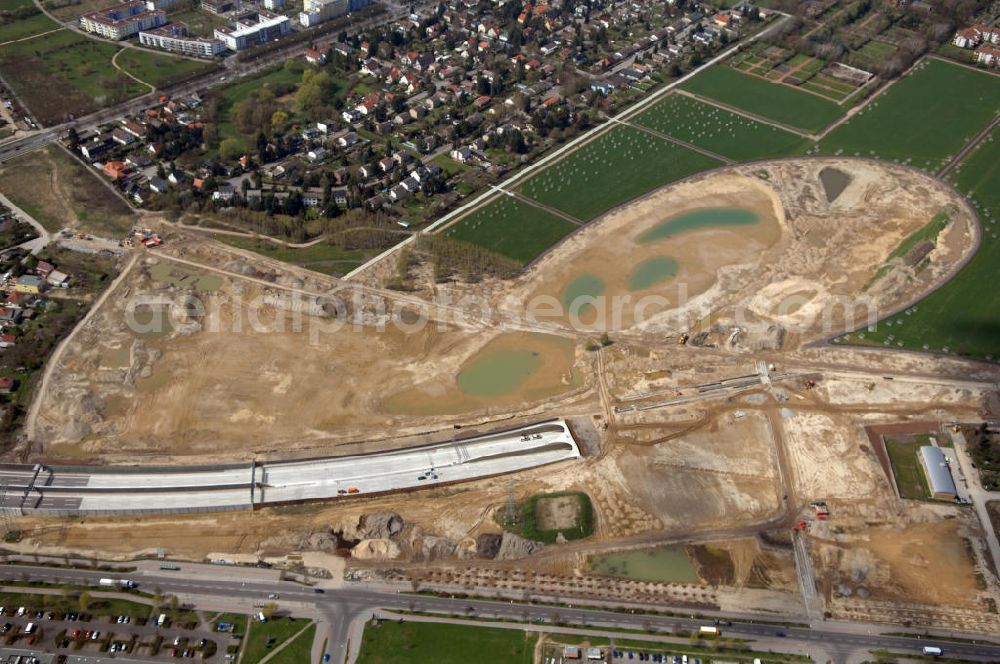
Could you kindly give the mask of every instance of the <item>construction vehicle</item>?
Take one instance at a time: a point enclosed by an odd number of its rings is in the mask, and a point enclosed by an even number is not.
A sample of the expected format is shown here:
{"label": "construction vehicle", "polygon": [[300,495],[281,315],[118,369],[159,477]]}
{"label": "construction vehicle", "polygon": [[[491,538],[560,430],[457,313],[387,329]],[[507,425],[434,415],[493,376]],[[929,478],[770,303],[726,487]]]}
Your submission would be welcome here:
{"label": "construction vehicle", "polygon": [[350,494],[355,494],[359,493],[359,489],[356,487],[348,487],[347,489],[347,493]]}
{"label": "construction vehicle", "polygon": [[689,339],[689,334],[685,333],[683,333],[679,336],[678,341],[678,345],[685,345]]}

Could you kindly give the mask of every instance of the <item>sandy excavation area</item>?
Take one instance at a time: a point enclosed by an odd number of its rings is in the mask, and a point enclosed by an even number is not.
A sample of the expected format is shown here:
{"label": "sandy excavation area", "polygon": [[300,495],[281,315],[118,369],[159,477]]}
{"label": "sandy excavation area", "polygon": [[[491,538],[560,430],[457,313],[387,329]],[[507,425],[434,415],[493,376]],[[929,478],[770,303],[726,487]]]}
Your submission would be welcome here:
{"label": "sandy excavation area", "polygon": [[[46,460],[133,462],[154,458],[240,459],[320,448],[339,441],[374,440],[402,446],[405,434],[451,429],[451,418],[464,425],[511,416],[542,417],[556,402],[576,396],[589,385],[588,364],[573,340],[527,332],[473,331],[431,324],[404,331],[391,323],[381,330],[371,324],[338,326],[311,302],[257,283],[197,272],[148,256],[68,347],[40,406],[35,437]],[[497,364],[512,368],[495,381],[488,379]],[[160,315],[164,325],[153,326],[154,315]]]}
{"label": "sandy excavation area", "polygon": [[[971,249],[975,218],[962,198],[933,179],[904,167],[861,160],[816,158],[734,167],[664,187],[633,203],[614,210],[578,232],[543,257],[510,287],[503,308],[518,314],[544,297],[568,307],[571,299],[581,294],[604,296],[596,310],[583,306],[576,322],[566,308],[557,320],[563,324],[604,326],[613,330],[632,329],[665,334],[743,328],[734,345],[775,347],[774,329],[781,329],[786,345],[812,339],[864,321],[870,309],[883,311],[921,296]],[[949,214],[950,222],[918,269],[890,254],[942,211]],[[831,167],[848,175],[849,183],[830,201],[819,173]],[[657,273],[655,261],[674,260]],[[756,215],[757,222],[740,221],[740,215]]]}

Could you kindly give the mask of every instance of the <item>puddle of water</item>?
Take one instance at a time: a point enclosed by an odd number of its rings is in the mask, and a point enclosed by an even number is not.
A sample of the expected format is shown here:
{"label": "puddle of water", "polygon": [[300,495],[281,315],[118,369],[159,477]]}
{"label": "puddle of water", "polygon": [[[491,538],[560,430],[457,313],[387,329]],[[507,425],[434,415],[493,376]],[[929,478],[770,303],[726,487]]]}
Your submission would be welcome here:
{"label": "puddle of water", "polygon": [[457,384],[464,393],[476,396],[497,396],[507,394],[517,389],[538,370],[542,363],[541,353],[529,350],[520,349],[516,350],[497,350],[481,356],[469,365],[461,370],[457,376]]}
{"label": "puddle of water", "polygon": [[141,304],[135,306],[132,318],[135,324],[133,330],[137,336],[148,338],[156,338],[165,337],[173,331],[169,306],[165,305],[147,305]]}
{"label": "puddle of water", "polygon": [[150,268],[150,274],[155,281],[167,283],[184,288],[191,288],[200,292],[214,292],[219,290],[224,282],[221,276],[201,273],[168,263],[164,261],[157,264]]}
{"label": "puddle of water", "polygon": [[820,171],[819,176],[822,185],[828,202],[831,203],[836,200],[851,182],[851,177],[846,173],[838,169],[831,167],[826,167]]}
{"label": "puddle of water", "polygon": [[745,226],[760,223],[760,216],[751,210],[740,208],[706,208],[685,213],[660,223],[636,237],[638,243],[645,244],[659,240],[689,231],[716,228]]}
{"label": "puddle of water", "polygon": [[644,550],[631,551],[594,556],[588,560],[591,571],[596,575],[618,577],[645,581],[658,582],[687,583],[695,584],[700,582],[695,567],[683,547],[661,547]]}
{"label": "puddle of water", "polygon": [[629,291],[637,291],[646,289],[675,276],[679,268],[678,262],[674,258],[666,257],[655,257],[640,263],[632,272],[629,277],[627,287]]}

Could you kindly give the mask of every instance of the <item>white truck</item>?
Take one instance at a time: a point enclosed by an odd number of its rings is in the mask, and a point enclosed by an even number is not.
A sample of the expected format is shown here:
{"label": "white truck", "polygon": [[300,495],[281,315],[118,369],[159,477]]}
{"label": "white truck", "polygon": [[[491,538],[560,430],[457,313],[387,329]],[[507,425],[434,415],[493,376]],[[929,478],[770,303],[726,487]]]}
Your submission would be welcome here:
{"label": "white truck", "polygon": [[714,626],[701,626],[699,629],[699,634],[703,636],[719,636],[720,632],[718,628]]}
{"label": "white truck", "polygon": [[109,587],[118,587],[126,589],[132,589],[136,587],[135,583],[126,579],[121,579],[101,578],[98,582],[100,586]]}
{"label": "white truck", "polygon": [[930,646],[924,646],[923,649],[923,654],[926,655],[939,656],[943,654],[942,648]]}

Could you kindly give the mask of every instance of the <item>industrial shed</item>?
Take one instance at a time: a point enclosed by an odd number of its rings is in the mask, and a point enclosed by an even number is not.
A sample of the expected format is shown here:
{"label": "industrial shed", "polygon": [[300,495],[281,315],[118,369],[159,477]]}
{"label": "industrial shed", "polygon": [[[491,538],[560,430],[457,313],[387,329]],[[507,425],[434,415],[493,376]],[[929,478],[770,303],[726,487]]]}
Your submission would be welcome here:
{"label": "industrial shed", "polygon": [[930,488],[931,494],[934,499],[947,500],[955,500],[957,496],[957,489],[945,456],[940,448],[929,445],[920,447],[920,457]]}

